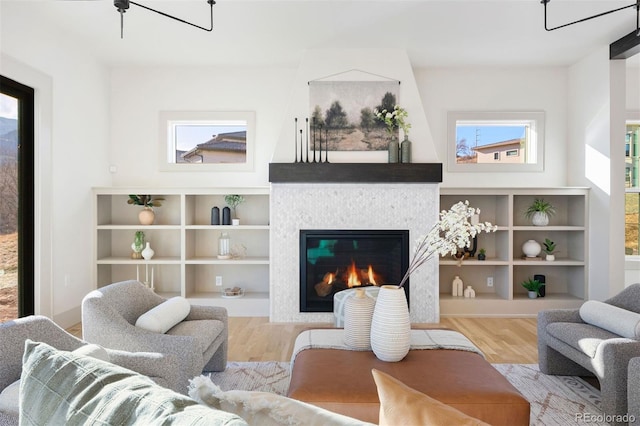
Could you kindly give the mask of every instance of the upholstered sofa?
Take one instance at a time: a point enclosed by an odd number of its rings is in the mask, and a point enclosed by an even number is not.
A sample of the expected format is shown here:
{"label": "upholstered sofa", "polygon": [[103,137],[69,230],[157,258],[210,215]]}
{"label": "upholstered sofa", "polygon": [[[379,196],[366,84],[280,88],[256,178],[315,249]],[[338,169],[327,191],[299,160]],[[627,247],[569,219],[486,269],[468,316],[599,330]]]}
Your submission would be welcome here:
{"label": "upholstered sofa", "polygon": [[[48,318],[43,316],[29,316],[0,324],[0,392],[17,392],[18,388],[6,389],[12,386],[19,386],[17,382],[21,376],[25,341],[29,339],[46,343],[66,351],[75,351],[87,346],[86,342],[75,337],[61,328]],[[115,364],[140,373],[151,378],[157,383],[165,387],[172,388],[178,382],[178,361],[175,356],[144,352],[134,353],[107,349],[105,351],[111,363]],[[13,425],[18,423],[15,413],[16,408],[5,407],[6,399],[0,402],[0,425]]]}
{"label": "upholstered sofa", "polygon": [[640,426],[640,356],[629,360],[628,375],[628,413],[630,417],[629,426]]}
{"label": "upholstered sofa", "polygon": [[91,292],[84,297],[82,304],[82,323],[83,337],[86,341],[110,348],[133,352],[139,351],[156,352],[175,355],[181,364],[178,391],[185,394],[188,384],[188,380],[204,371],[222,371],[226,368],[228,345],[228,318],[226,309],[222,307],[191,305],[187,316],[165,332],[152,331],[135,326],[142,315],[166,303],[167,299],[160,296],[138,281],[130,280],[107,285]]}
{"label": "upholstered sofa", "polygon": [[[640,357],[640,319],[640,283],[630,286],[603,303],[588,301],[579,309],[546,310],[539,312],[537,324],[539,367],[544,374],[559,375],[595,376],[599,380],[602,398],[602,409],[605,414],[615,416],[624,416],[631,409],[638,409],[639,391],[627,392],[633,382],[637,386],[633,389],[640,388],[638,361],[630,362],[632,358]],[[627,379],[632,369],[633,375]]]}

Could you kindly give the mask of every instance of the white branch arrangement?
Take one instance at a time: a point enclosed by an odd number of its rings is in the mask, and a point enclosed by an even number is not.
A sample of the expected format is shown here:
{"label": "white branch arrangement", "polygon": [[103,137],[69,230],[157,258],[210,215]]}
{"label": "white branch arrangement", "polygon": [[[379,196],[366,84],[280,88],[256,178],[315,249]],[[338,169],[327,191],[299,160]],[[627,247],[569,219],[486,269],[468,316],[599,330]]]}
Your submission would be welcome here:
{"label": "white branch arrangement", "polygon": [[457,254],[458,249],[469,248],[471,240],[482,232],[495,232],[498,227],[488,222],[471,225],[470,218],[474,215],[479,214],[481,210],[469,206],[469,201],[455,203],[450,210],[444,210],[439,213],[440,218],[426,235],[418,239],[409,267],[398,287],[403,287],[411,273],[415,271],[435,254],[442,256]]}

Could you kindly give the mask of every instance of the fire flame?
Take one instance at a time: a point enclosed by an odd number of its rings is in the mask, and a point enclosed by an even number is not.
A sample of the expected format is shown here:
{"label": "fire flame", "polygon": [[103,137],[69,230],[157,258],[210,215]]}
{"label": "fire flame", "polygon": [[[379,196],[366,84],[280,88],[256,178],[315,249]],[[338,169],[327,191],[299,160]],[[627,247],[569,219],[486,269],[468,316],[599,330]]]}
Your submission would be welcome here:
{"label": "fire flame", "polygon": [[368,277],[369,283],[374,285],[376,286],[378,285],[374,277],[374,274],[373,269],[371,265],[369,265],[368,270]]}
{"label": "fire flame", "polygon": [[349,288],[360,286],[362,285],[360,280],[359,278],[359,274],[354,261],[352,259],[352,263],[350,268],[349,269],[347,284]]}

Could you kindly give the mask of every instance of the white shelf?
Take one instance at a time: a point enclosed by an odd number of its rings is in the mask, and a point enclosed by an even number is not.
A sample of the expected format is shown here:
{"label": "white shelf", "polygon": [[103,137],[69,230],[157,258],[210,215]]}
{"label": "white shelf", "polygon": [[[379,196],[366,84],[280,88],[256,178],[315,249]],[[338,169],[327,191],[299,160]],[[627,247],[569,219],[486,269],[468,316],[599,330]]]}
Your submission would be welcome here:
{"label": "white shelf", "polygon": [[[119,281],[136,278],[139,266],[153,266],[155,291],[165,297],[183,296],[195,303],[227,307],[230,315],[269,315],[269,187],[253,188],[94,188],[94,281],[97,288]],[[154,225],[139,225],[137,215],[142,207],[127,204],[128,194],[149,194],[165,198],[161,207],[155,208],[156,218]],[[226,205],[224,198],[228,194],[242,194],[246,200],[236,208],[241,225],[211,225],[211,210],[216,205],[221,211]],[[156,253],[152,260],[131,259],[131,246],[136,231],[142,231]],[[230,234],[232,247],[242,245],[246,251],[246,256],[235,259],[218,259],[218,238],[223,231]],[[215,284],[217,277],[221,277],[224,284],[222,288],[239,286],[248,290],[242,298],[223,299]]]}
{"label": "white shelf", "polygon": [[[499,226],[497,233],[479,234],[477,249],[485,248],[487,255],[485,262],[474,258],[465,259],[461,264],[455,259],[440,259],[440,312],[442,316],[535,316],[540,309],[578,307],[587,298],[588,238],[588,188],[440,188],[441,209],[446,209],[457,202],[468,200],[471,206],[481,209],[480,222],[488,221]],[[555,261],[521,259],[521,247],[526,240],[533,239],[542,244],[546,237],[558,243]],[[523,214],[535,198],[543,198],[554,205],[556,213],[551,219],[549,226],[532,226]],[[536,274],[546,275],[546,297],[530,300],[520,283]],[[455,298],[451,296],[451,283],[455,275],[461,276],[465,286],[472,285],[476,292],[476,299]],[[495,284],[489,288],[487,281],[490,276]]]}

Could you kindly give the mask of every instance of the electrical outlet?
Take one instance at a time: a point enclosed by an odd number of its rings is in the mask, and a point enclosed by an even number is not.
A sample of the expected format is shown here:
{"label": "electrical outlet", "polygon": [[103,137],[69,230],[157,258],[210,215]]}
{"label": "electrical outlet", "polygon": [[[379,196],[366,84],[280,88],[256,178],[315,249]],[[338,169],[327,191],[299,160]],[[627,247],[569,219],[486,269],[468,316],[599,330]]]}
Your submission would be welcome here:
{"label": "electrical outlet", "polygon": [[216,276],[215,283],[216,286],[222,286],[222,276]]}
{"label": "electrical outlet", "polygon": [[493,287],[494,283],[494,278],[492,277],[487,277],[487,286],[489,287]]}

